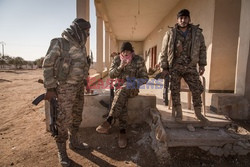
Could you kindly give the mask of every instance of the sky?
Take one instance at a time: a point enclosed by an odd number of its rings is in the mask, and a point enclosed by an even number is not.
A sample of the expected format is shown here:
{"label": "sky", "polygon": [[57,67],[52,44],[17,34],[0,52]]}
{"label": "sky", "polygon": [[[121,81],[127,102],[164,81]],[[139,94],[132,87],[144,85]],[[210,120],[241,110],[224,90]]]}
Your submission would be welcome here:
{"label": "sky", "polygon": [[[57,37],[61,37],[61,33],[67,28],[69,27],[72,22],[76,17],[76,0],[0,0],[0,42],[5,42],[4,49],[4,55],[8,55],[12,57],[21,57],[25,60],[32,61],[44,57],[50,44],[50,40]],[[90,0],[91,11],[90,16],[90,21],[92,26],[90,32],[90,36],[95,36],[95,25],[91,22],[95,23],[95,13],[93,9],[94,5],[92,0]],[[90,42],[90,48],[95,56],[95,50],[92,46],[95,41],[94,37]],[[0,52],[2,55],[2,45],[0,45]]]}

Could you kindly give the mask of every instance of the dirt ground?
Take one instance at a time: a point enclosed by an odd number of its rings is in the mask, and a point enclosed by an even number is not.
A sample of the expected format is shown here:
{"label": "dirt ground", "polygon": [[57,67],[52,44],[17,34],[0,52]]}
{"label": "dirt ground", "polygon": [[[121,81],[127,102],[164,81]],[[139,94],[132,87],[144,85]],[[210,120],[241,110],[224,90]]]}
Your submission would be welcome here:
{"label": "dirt ground", "polygon": [[[10,166],[39,167],[54,167],[59,166],[57,158],[57,154],[55,142],[51,136],[45,129],[45,123],[44,102],[36,106],[31,104],[32,100],[39,95],[44,92],[43,85],[38,83],[38,79],[42,78],[42,70],[20,70],[16,71],[10,70],[1,70],[0,73],[0,167]],[[119,149],[117,145],[117,129],[113,128],[111,135],[103,135],[95,133],[95,128],[87,128],[81,129],[81,140],[89,144],[90,149],[78,152],[68,149],[69,156],[74,162],[73,166],[99,166],[103,167],[114,166],[118,166],[122,167],[127,166],[131,167],[138,166],[146,167],[167,166],[179,167],[186,166],[200,166],[219,167],[223,166],[228,167],[240,166],[244,167],[250,165],[250,155],[244,156],[239,156],[219,157],[210,155],[205,152],[193,147],[185,148],[169,148],[170,158],[160,163],[151,148],[150,127],[146,124],[141,125],[134,125],[130,127],[128,131],[129,140],[127,149]],[[242,126],[250,130],[249,122],[237,122]]]}

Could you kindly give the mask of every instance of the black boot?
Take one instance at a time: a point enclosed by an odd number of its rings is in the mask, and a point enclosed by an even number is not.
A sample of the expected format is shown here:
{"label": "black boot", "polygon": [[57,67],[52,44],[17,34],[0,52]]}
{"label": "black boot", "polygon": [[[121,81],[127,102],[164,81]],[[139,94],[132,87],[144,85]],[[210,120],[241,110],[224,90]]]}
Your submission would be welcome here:
{"label": "black boot", "polygon": [[182,121],[183,116],[182,113],[182,109],[181,105],[180,105],[173,107],[174,112],[176,112],[175,119],[177,122],[180,121]]}
{"label": "black boot", "polygon": [[66,142],[60,143],[56,142],[58,150],[58,154],[59,162],[63,167],[69,167],[71,163],[71,161],[68,157],[66,150]]}
{"label": "black boot", "polygon": [[195,114],[198,119],[202,122],[204,123],[208,123],[210,121],[208,119],[204,117],[201,113],[201,107],[194,107]]}
{"label": "black boot", "polygon": [[83,150],[89,148],[88,144],[86,143],[81,143],[79,139],[78,133],[77,131],[73,131],[73,133],[72,131],[69,137],[69,145],[70,149],[75,150],[73,149],[79,150]]}

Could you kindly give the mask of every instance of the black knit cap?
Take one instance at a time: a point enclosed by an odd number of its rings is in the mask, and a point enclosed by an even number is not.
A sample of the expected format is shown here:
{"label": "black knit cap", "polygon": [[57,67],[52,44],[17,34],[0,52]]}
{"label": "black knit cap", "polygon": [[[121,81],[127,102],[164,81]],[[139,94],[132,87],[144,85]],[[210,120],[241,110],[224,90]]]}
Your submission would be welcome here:
{"label": "black knit cap", "polygon": [[83,30],[89,29],[91,26],[89,22],[81,18],[76,18],[72,23],[77,25]]}
{"label": "black knit cap", "polygon": [[121,47],[121,52],[125,51],[125,50],[129,51],[134,52],[133,48],[130,42],[123,42],[122,46]]}
{"label": "black knit cap", "polygon": [[177,15],[177,19],[178,18],[182,16],[188,16],[190,19],[190,14],[189,10],[185,9],[183,9],[179,11]]}

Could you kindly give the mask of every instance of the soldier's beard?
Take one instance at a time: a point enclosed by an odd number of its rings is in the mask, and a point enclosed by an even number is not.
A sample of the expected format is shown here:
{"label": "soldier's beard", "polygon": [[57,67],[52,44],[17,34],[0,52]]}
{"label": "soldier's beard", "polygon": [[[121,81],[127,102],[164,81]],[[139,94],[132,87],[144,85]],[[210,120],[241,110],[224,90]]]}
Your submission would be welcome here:
{"label": "soldier's beard", "polygon": [[177,25],[181,28],[186,28],[188,25],[188,23],[182,23]]}

